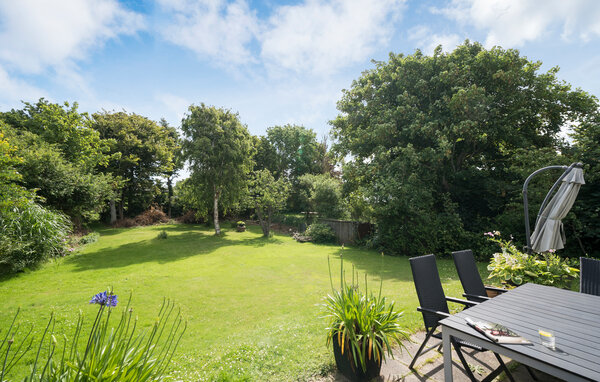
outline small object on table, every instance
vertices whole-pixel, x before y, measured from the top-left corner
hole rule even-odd
[[[552,350],[556,350],[555,343],[555,337],[553,332],[545,329],[539,329],[538,331],[542,345]]]

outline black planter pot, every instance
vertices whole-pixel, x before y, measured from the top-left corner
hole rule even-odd
[[[379,376],[381,368],[381,358],[378,363],[374,358],[374,357],[366,362],[366,370],[364,373],[360,364],[355,365],[352,355],[352,352],[347,342],[344,350],[344,354],[342,355],[340,344],[338,342],[337,336],[334,336],[332,340],[335,360],[338,370],[349,380],[358,382],[369,381]]]

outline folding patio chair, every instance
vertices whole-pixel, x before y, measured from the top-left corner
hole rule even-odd
[[[409,259],[412,271],[414,282],[420,305],[417,310],[422,312],[427,333],[425,339],[419,348],[412,361],[409,368],[413,369],[414,364],[419,356],[439,346],[439,343],[423,351],[430,338],[433,337],[441,340],[441,332],[435,333],[440,320],[450,316],[447,301],[459,303],[469,306],[477,305],[477,303],[445,296],[437,268],[434,255],[426,255]],[[472,349],[478,351],[486,351],[486,349],[480,347],[457,339],[451,338],[452,344],[471,382],[476,380],[461,350],[463,348]],[[498,354],[494,354],[500,364],[500,366],[483,379],[483,382],[491,381],[504,370],[510,380],[514,382],[512,375]]]
[[[600,296],[600,260],[593,259],[589,258],[581,257],[580,260],[580,292],[593,295]]]
[[[462,285],[464,290],[463,296],[467,298],[470,301],[481,302],[489,299],[487,292],[488,290],[500,293],[506,292],[505,289],[490,287],[484,285],[478,270],[473,254],[472,250],[468,249],[459,251],[452,252],[453,259]]]

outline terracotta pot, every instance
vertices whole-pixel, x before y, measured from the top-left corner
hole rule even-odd
[[[381,368],[381,359],[377,362],[374,357],[366,362],[366,371],[363,371],[360,363],[356,365],[352,356],[352,352],[348,340],[345,344],[344,354],[341,353],[341,347],[336,336],[332,339],[333,345],[333,350],[337,368],[343,375],[351,381],[369,381],[379,376]]]

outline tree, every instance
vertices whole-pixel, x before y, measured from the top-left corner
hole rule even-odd
[[[89,127],[90,122],[87,114],[77,112],[77,102],[71,106],[67,103],[61,106],[42,99],[35,104],[25,103],[25,108],[0,114],[0,119],[6,121],[4,132],[17,147],[17,153],[24,160],[16,166],[22,176],[19,183],[28,189],[36,189],[44,204],[67,214],[78,228],[83,222],[97,220],[101,211],[105,208],[105,202],[112,194],[111,187],[112,177],[98,172],[98,168],[106,164],[108,160],[106,153],[108,147],[96,131]]]
[[[93,128],[99,132],[101,138],[109,141],[111,158],[105,170],[121,181],[115,184],[115,191],[118,197],[111,200],[111,211],[114,212],[116,202],[119,201],[119,218],[123,220],[125,207],[130,215],[144,211],[149,207],[158,191],[155,178],[173,171],[174,165],[173,160],[177,145],[177,132],[165,123],[159,124],[145,117],[133,113],[104,111],[93,115]]]
[[[360,191],[373,207],[374,216],[378,224],[380,242],[392,252],[410,255],[434,252],[446,252],[486,230],[494,229],[494,220],[505,208],[510,196],[507,190],[518,175],[511,168],[510,159],[517,150],[561,149],[563,145],[558,133],[563,125],[579,123],[598,106],[595,101],[581,90],[571,90],[570,86],[556,78],[557,68],[539,74],[540,62],[530,62],[517,51],[498,48],[486,50],[480,44],[466,42],[451,53],[442,53],[440,46],[430,58],[419,51],[409,56],[390,54],[389,62],[376,62],[376,68],[365,72],[342,97],[338,104],[340,114],[332,123],[336,150],[340,156],[350,158],[344,166],[344,176],[350,188],[346,192]],[[522,225],[513,230],[522,230]]]
[[[300,177],[298,184],[299,184],[301,199],[304,204],[308,204],[310,210],[318,213],[320,217],[333,218],[340,218],[344,216],[344,208],[342,194],[342,184],[340,180],[332,177],[328,174],[321,174],[317,175],[307,174]]]
[[[252,141],[246,127],[239,120],[239,115],[228,110],[202,104],[200,106],[192,105],[188,108],[188,112],[182,121],[183,140],[182,147],[184,158],[189,161],[191,174],[190,179],[203,201],[212,198],[212,205],[215,229],[217,235],[221,234],[219,222],[219,205],[226,210],[242,199],[246,191],[248,175],[253,166],[252,157]]]
[[[283,178],[275,179],[268,169],[263,169],[254,172],[251,177],[249,194],[251,207],[255,208],[263,232],[263,236],[270,237],[270,227],[273,214],[284,207],[287,194],[289,188],[289,184],[287,180]]]
[[[584,164],[585,178],[586,184],[581,188],[577,199],[573,207],[573,212],[578,220],[565,225],[574,229],[580,241],[582,252],[590,256],[600,257],[600,228],[597,221],[600,217],[600,110],[575,128],[573,138],[575,142],[573,155]]]
[[[178,131],[173,127],[169,126],[168,122],[164,118],[159,121],[160,126],[166,130],[169,138],[166,142],[169,147],[169,150],[173,153],[172,166],[168,167],[165,167],[164,175],[167,179],[167,194],[168,216],[170,218],[172,217],[173,191],[173,180],[179,171],[183,168],[184,162],[181,155],[181,150]]]
[[[321,160],[320,156],[319,145],[316,139],[316,135],[313,131],[302,126],[289,125],[271,127],[267,129],[267,135],[268,139],[275,149],[277,154],[278,159],[276,163],[279,173],[288,177],[288,179],[293,180],[304,174],[313,173],[321,173]]]

